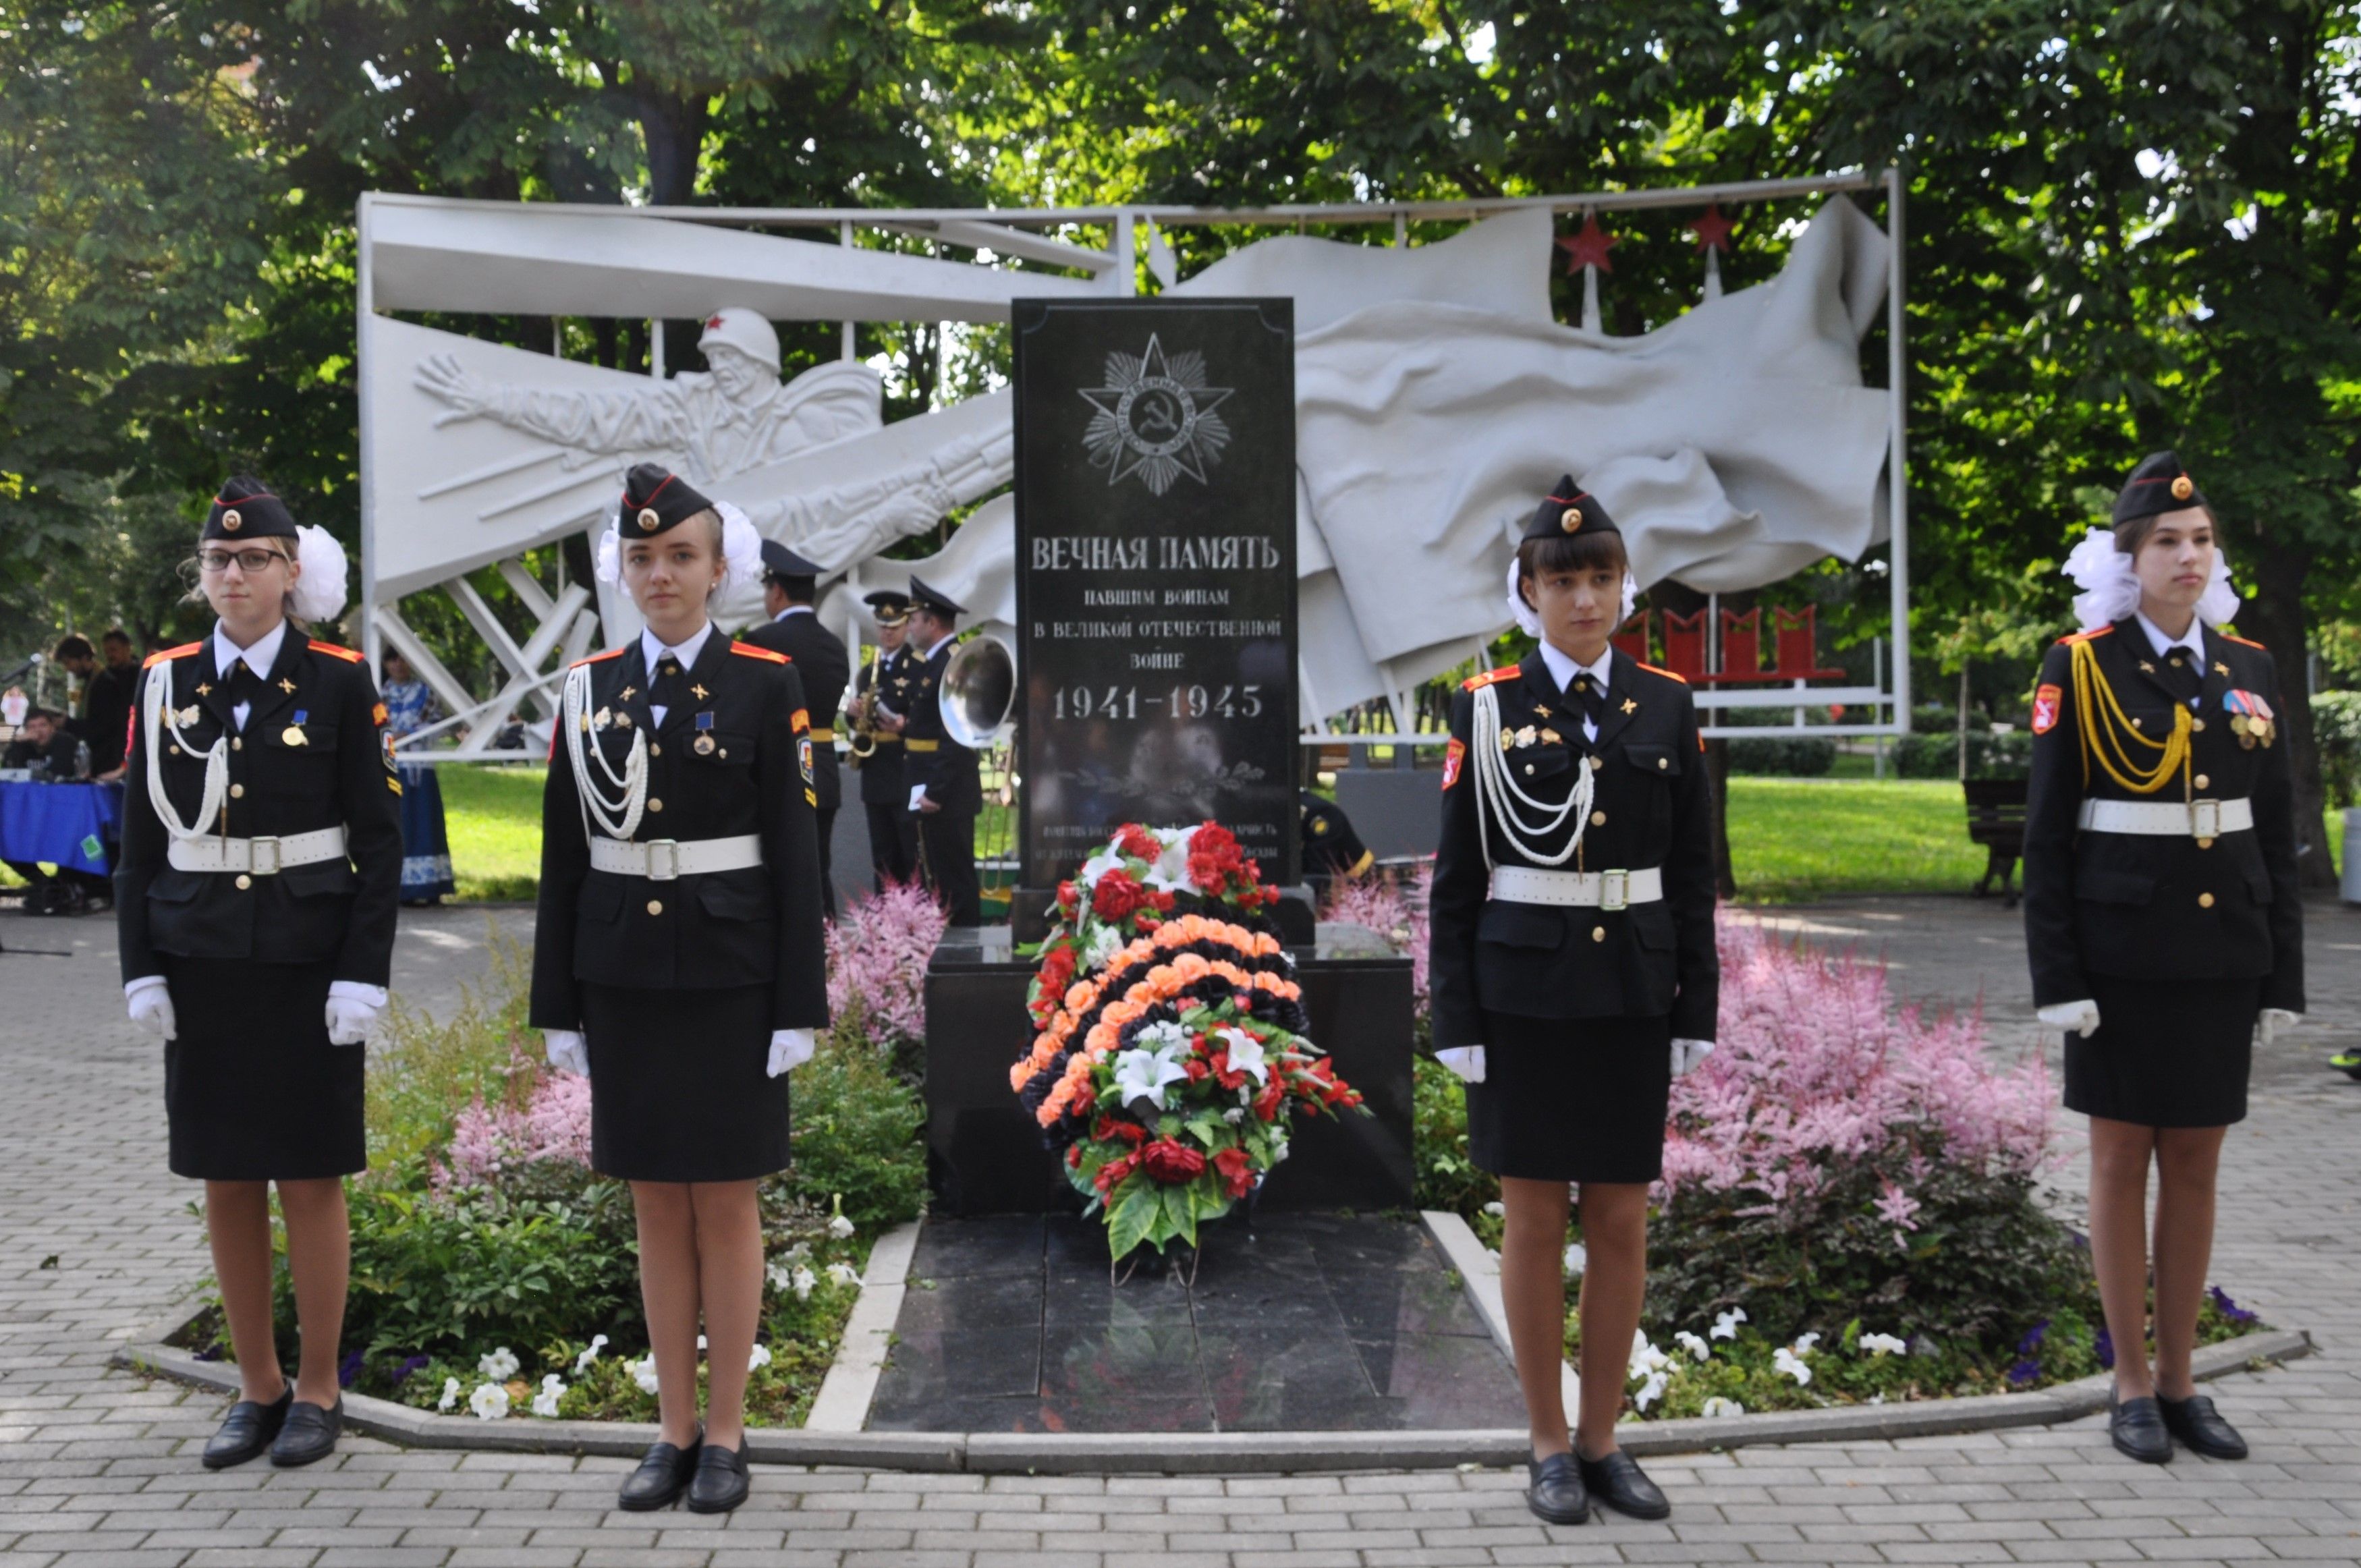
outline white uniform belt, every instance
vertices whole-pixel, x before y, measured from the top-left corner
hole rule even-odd
[[[1660,868],[1594,872],[1560,871],[1501,865],[1491,872],[1489,896],[1499,901],[1564,907],[1593,907],[1613,911],[1631,905],[1661,901],[1664,895]]]
[[[2254,825],[2250,798],[2202,799],[2184,803],[2087,798],[2081,802],[2077,824],[2082,830],[2115,834],[2158,836],[2191,836],[2209,839],[2224,834],[2252,830]]]
[[[661,881],[674,880],[679,877],[759,867],[764,864],[761,837],[753,834],[685,841],[665,839],[631,841],[595,836],[590,840],[590,864],[595,871]]]
[[[346,853],[346,829],[341,826],[281,837],[232,837],[171,838],[168,847],[168,862],[173,869],[191,872],[270,875],[291,867],[343,860]]]

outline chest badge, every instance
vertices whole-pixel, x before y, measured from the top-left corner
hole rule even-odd
[[[602,706],[595,714],[585,718],[583,726],[587,729],[604,730],[614,722],[614,715],[609,707]]]
[[[2231,715],[2229,723],[2242,748],[2250,750],[2258,744],[2268,748],[2275,738],[2275,716],[2268,701],[2257,694],[2244,690],[2233,690],[2224,695],[2224,706]]]
[[[618,700],[629,702],[635,694],[635,687],[627,685],[617,695]]]
[[[196,705],[192,704],[180,709],[176,717],[177,723],[183,728],[192,726],[199,717],[200,709]]]
[[[718,743],[711,732],[715,719],[714,714],[709,711],[695,714],[694,723],[697,731],[692,749],[699,755],[714,755]]]
[[[297,689],[295,684],[290,679],[282,678],[278,684],[282,692],[291,696]]]
[[[1636,711],[1638,705],[1634,699],[1626,698],[1621,704],[1620,710],[1624,714],[1629,715]]]
[[[707,689],[699,684],[692,685],[691,690],[694,696],[700,702],[706,700],[710,695]]]
[[[308,710],[297,710],[291,724],[281,733],[281,743],[287,746],[297,747],[308,745],[308,737],[302,727],[308,719]]]

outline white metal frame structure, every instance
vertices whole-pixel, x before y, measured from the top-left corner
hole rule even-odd
[[[381,282],[381,248],[401,272],[401,250],[385,240],[388,225],[498,208],[529,220],[664,219],[742,230],[819,229],[850,249],[859,229],[924,238],[1076,270],[1084,280],[978,264],[986,271],[1023,279],[1027,291],[1130,295],[1137,291],[1137,226],[1236,225],[1300,230],[1309,225],[1390,224],[1395,246],[1405,245],[1410,223],[1467,222],[1537,208],[1556,214],[1740,203],[1882,189],[1887,207],[1889,590],[1894,635],[1875,657],[1883,678],[1864,686],[1763,686],[1743,690],[1697,689],[1697,706],[1710,712],[1742,707],[1795,708],[1790,727],[1708,727],[1708,735],[1885,736],[1908,732],[1911,692],[1908,609],[1904,195],[1899,169],[1784,180],[1519,198],[1312,204],[1223,209],[1150,204],[1029,209],[786,209],[500,203],[377,192],[363,194],[357,208],[357,360],[365,474],[381,455],[370,450],[374,327],[396,310],[467,311],[492,308],[454,298],[429,299]],[[363,483],[361,616],[363,644],[373,664],[389,646],[401,652],[441,697],[452,716],[409,740],[416,762],[539,760],[538,748],[493,751],[489,741],[521,707],[549,718],[558,676],[597,637],[598,603],[591,585],[562,582],[554,593],[511,557],[496,567],[536,620],[533,632],[518,641],[466,577],[485,562],[468,562],[433,585],[449,594],[505,672],[500,690],[481,699],[443,667],[379,587],[379,512],[372,486]],[[851,358],[855,322],[914,320],[907,308],[887,308],[891,291],[861,288],[848,270],[846,286],[833,291],[807,290],[806,319],[841,320],[843,357]],[[1007,283],[940,306],[936,321],[1005,321]],[[1868,722],[1803,725],[1801,708],[1833,704],[1869,708]],[[1306,740],[1345,744],[1441,743],[1441,735],[1325,735]],[[1082,225],[1109,229],[1108,248],[1074,244],[1042,231]],[[464,724],[473,733],[457,751],[425,751],[423,741]],[[651,313],[688,318],[711,302],[684,310],[651,301]],[[661,333],[652,333],[652,375],[664,378]],[[544,313],[580,315],[557,301]]]

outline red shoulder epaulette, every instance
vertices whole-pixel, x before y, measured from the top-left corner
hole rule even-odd
[[[2085,630],[2063,636],[2057,640],[2057,645],[2069,646],[2109,634],[2115,629],[2111,625]]]
[[[2217,634],[2228,641],[2268,653],[2269,650],[2265,645],[2256,641],[2224,632],[2220,632],[2217,628]]]
[[[337,645],[313,641],[309,645],[312,650],[351,663],[365,663],[365,655],[358,652]]]
[[[625,652],[625,647],[619,647],[602,652],[591,655],[577,662],[575,665],[568,667],[582,667],[619,657]]]
[[[1463,690],[1473,692],[1488,685],[1518,678],[1521,673],[1520,665],[1512,664],[1493,669],[1470,677],[1463,682]]]
[[[1641,669],[1673,680],[1685,685],[1688,684],[1686,677],[1674,671],[1649,664],[1643,662],[1634,661]]]
[[[193,641],[151,653],[144,660],[142,665],[143,670],[167,661],[192,654],[199,651],[204,644],[200,641]]]
[[[735,653],[783,664],[792,663],[792,660],[785,654],[741,641],[732,641],[730,645],[730,651]]]

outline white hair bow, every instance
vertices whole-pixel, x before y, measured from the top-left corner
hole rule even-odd
[[[332,620],[341,614],[348,599],[347,557],[341,544],[325,529],[298,524],[296,560],[302,570],[291,589],[291,609],[298,619],[313,623]]]
[[[2071,552],[2061,569],[2082,591],[2075,596],[2072,606],[2078,627],[2086,630],[2117,622],[2136,611],[2141,595],[2131,556],[2119,550],[2112,529],[2092,528]],[[2238,611],[2239,597],[2231,580],[2225,554],[2216,544],[2211,578],[2196,607],[2198,616],[2208,624],[2217,626],[2232,620]]]
[[[758,582],[762,573],[761,535],[744,511],[730,501],[716,501],[713,508],[722,522],[721,551],[727,583]],[[598,539],[594,554],[594,572],[598,580],[610,585],[620,583],[620,513],[616,514]]]

